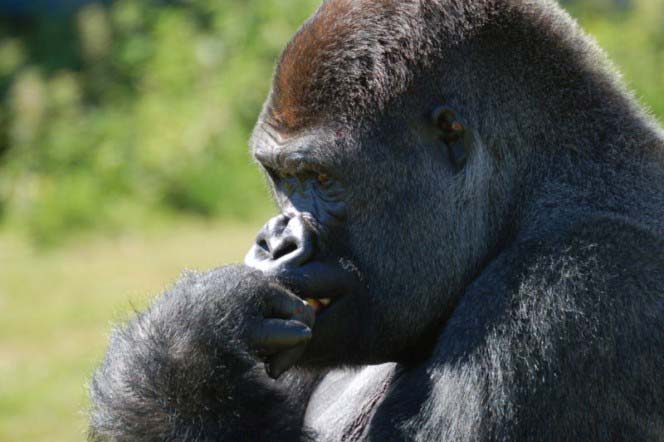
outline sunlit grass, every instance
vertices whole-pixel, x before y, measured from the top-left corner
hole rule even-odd
[[[68,441],[83,440],[85,431],[86,383],[93,369],[103,355],[111,322],[125,319],[133,307],[142,308],[185,269],[208,269],[222,264],[241,260],[259,226],[254,224],[244,226],[219,224],[209,225],[192,222],[162,228],[145,235],[133,235],[116,238],[89,238],[53,251],[37,252],[14,236],[0,234],[0,441]]]

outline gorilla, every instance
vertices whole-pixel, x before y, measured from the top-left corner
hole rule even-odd
[[[664,440],[664,133],[627,90],[599,48],[553,0],[326,0],[286,47],[276,69],[272,89],[250,141],[253,156],[268,180],[280,212],[262,228],[244,264],[186,275],[145,311],[114,331],[106,357],[91,381],[90,440],[135,441],[360,441]]]

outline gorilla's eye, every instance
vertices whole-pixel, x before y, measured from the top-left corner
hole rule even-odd
[[[321,185],[325,185],[329,184],[330,180],[330,178],[325,174],[318,174],[316,178],[317,180]]]

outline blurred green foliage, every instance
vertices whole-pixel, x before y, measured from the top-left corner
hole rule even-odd
[[[39,243],[52,243],[68,233],[95,226],[115,226],[146,213],[189,212],[206,216],[250,217],[269,206],[264,184],[247,152],[247,138],[268,91],[273,67],[280,51],[296,28],[317,6],[316,0],[197,0],[171,3],[139,0],[119,0],[107,8],[94,3],[73,16],[48,16],[0,22],[0,92],[3,103],[0,113],[0,209],[5,221],[21,226]]]
[[[664,0],[641,0],[621,1],[628,6],[621,7],[605,0],[584,0],[575,2],[569,8],[571,13],[579,18],[585,29],[597,39],[601,47],[606,50],[621,72],[629,87],[635,91],[636,95],[658,118],[660,122],[664,119]]]
[[[50,244],[84,228],[120,226],[150,214],[191,213],[207,217],[248,218],[265,211],[269,205],[263,181],[248,156],[246,145],[252,127],[269,88],[272,70],[281,49],[301,22],[316,8],[318,0],[192,0],[175,2],[136,0],[120,0],[109,6],[91,4],[73,15],[0,20],[0,216],[4,222],[21,227],[39,244]],[[614,2],[588,0],[568,2],[568,6],[619,65],[629,83],[660,118],[664,115],[664,0],[633,0],[630,7],[616,7]]]

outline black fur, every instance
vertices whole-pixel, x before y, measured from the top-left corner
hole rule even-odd
[[[262,276],[242,266],[220,268],[205,274],[188,274],[131,323],[114,331],[106,358],[91,384],[92,409],[91,440],[159,441],[272,440],[277,433],[286,440],[306,439],[302,423],[307,396],[308,375],[291,381],[285,380],[280,387],[267,379],[262,369],[257,367],[255,357],[247,352],[241,341],[253,319],[258,319],[261,302],[259,297],[268,295],[273,290]]]
[[[131,323],[115,332],[106,359],[92,381],[91,435],[100,440],[442,440],[446,441],[513,440],[664,440],[664,226],[664,132],[630,95],[600,50],[554,2],[523,0],[328,0],[288,46],[277,70],[273,90],[252,138],[252,152],[267,172],[282,215],[268,223],[247,261],[264,273],[236,266],[185,278]],[[449,158],[440,131],[430,120],[431,111],[441,104],[453,109],[467,134],[467,157],[461,167]],[[314,321],[294,303],[292,314],[275,314],[274,304],[294,302],[292,292],[304,298],[341,295]],[[298,366],[275,382],[262,371],[261,357],[274,378],[294,363]],[[352,273],[361,284],[338,281]]]

